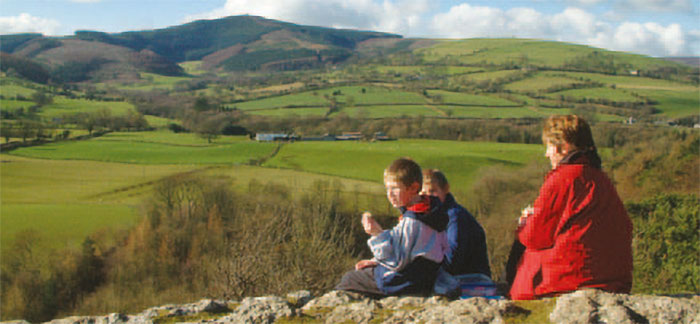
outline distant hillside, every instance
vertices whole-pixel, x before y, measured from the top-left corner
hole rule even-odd
[[[165,62],[177,62],[203,60],[203,68],[229,70],[256,70],[261,69],[290,70],[340,62],[353,55],[357,45],[369,39],[380,38],[401,38],[399,35],[298,25],[252,16],[235,16],[214,20],[202,20],[163,29],[112,34],[93,31],[77,31],[74,37],[50,38],[29,34],[1,36],[0,42],[9,44],[3,51],[25,57],[41,59],[54,64],[65,61],[64,54],[88,51],[90,57],[114,61],[113,53],[129,51],[149,54],[130,63],[130,67],[143,68],[151,72],[168,75],[180,74],[181,71]]]
[[[558,42],[527,39],[467,39],[463,40],[405,39],[398,35],[384,33],[305,26],[258,17],[244,15],[211,20],[202,20],[162,29],[109,34],[95,31],[77,31],[73,37],[46,37],[36,34],[0,35],[1,50],[18,58],[33,60],[47,67],[57,81],[74,82],[83,81],[136,80],[143,71],[169,76],[185,75],[178,63],[195,61],[203,71],[221,72],[242,71],[278,71],[314,68],[346,62],[350,58],[356,58],[360,66],[372,63],[401,66],[450,66],[477,67],[484,71],[541,69],[599,73],[615,75],[635,75],[669,79],[680,74],[679,80],[694,80],[691,66],[641,55],[612,51],[581,45]]]
[[[667,57],[663,58],[663,59],[674,62],[686,64],[692,66],[696,68],[700,68],[700,57],[694,56],[696,57]]]

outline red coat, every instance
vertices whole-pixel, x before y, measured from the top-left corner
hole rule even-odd
[[[520,261],[510,293],[512,299],[530,299],[554,295],[587,287],[599,288],[607,291],[629,293],[632,283],[632,224],[612,183],[602,170],[591,165],[587,156],[579,153],[566,158],[548,174],[533,207],[535,211],[517,231],[517,236],[526,249]]]

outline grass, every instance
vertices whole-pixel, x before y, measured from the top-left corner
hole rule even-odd
[[[527,39],[518,39],[476,38],[461,40],[445,40],[431,47],[416,50],[416,52],[424,55],[424,59],[427,63],[445,61],[446,59],[449,63],[470,64],[512,64],[531,65],[549,67],[561,67],[566,63],[588,55],[594,52],[600,52],[610,56],[617,62],[625,62],[636,68],[641,69],[649,67],[670,66],[678,66],[674,63],[663,61],[645,56],[620,52],[607,51],[588,46],[558,42]]]
[[[643,100],[637,97],[636,97],[625,90],[614,89],[607,87],[603,87],[599,88],[591,88],[567,90],[551,93],[545,96],[550,98],[571,97],[575,99],[604,99],[617,102],[640,102]]]
[[[335,116],[339,113],[344,113],[350,116],[369,118],[383,118],[407,116],[415,117],[416,116],[443,116],[444,114],[437,110],[431,109],[426,105],[379,105],[375,106],[347,107],[342,109],[337,113],[332,114],[331,116]]]
[[[520,73],[520,70],[502,70],[498,71],[494,71],[475,73],[458,76],[454,77],[454,80],[465,83],[486,81],[507,78],[515,74]]]
[[[124,141],[129,142],[152,143],[177,145],[182,146],[194,146],[203,147],[212,146],[208,141],[195,133],[174,133],[168,130],[158,130],[147,132],[115,132],[106,134],[93,140],[100,141],[115,141],[120,142]],[[218,145],[240,143],[249,139],[245,136],[220,136],[214,140],[214,145]]]
[[[509,324],[532,323],[542,323],[540,324],[550,323],[549,316],[556,305],[556,298],[545,298],[547,299],[522,301],[512,301],[515,307],[508,309],[504,315],[505,323]]]
[[[614,85],[619,88],[646,90],[667,90],[690,91],[700,91],[699,87],[694,85],[677,82],[666,80],[632,76],[618,76],[601,74],[577,72],[559,72],[559,74],[577,78],[582,78],[604,83],[610,85]]]
[[[202,70],[201,67],[202,61],[186,61],[178,64],[185,72],[186,73],[192,75],[198,75],[203,74],[207,72],[206,70]]]
[[[299,116],[325,116],[329,108],[325,107],[318,107],[314,108],[284,108],[274,109],[256,110],[248,112],[253,115],[270,116],[280,117]]]
[[[252,159],[258,159],[270,154],[274,149],[276,144],[270,143],[258,143],[250,141],[242,141],[204,146],[185,145],[172,143],[147,142],[122,138],[107,137],[103,139],[93,139],[84,141],[51,143],[40,146],[21,148],[12,152],[13,155],[46,159],[69,160],[87,160],[109,162],[148,164],[242,164],[247,163]]]
[[[26,109],[34,105],[35,105],[35,103],[31,101],[11,100],[4,99],[0,99],[0,110],[5,111],[14,111],[20,108]]]
[[[15,204],[51,204],[72,203],[83,204],[98,203],[121,204],[137,204],[141,198],[127,194],[119,195],[120,189],[154,181],[170,174],[194,170],[198,166],[168,165],[136,165],[90,161],[77,161],[34,159],[19,157],[2,153],[0,167],[1,189],[0,196],[3,205],[8,203]]]
[[[133,105],[127,102],[116,102],[94,101],[83,99],[71,99],[60,96],[56,96],[51,104],[46,105],[41,108],[40,115],[47,118],[56,117],[66,114],[73,114],[83,112],[90,112],[102,109],[107,109],[114,115],[124,115],[130,110],[136,109]]]
[[[208,169],[197,165],[154,165],[35,159],[2,154],[0,168],[0,225],[0,247],[10,246],[17,232],[30,228],[38,230],[42,235],[42,247],[77,245],[88,235],[101,228],[115,228],[132,225],[141,213],[138,207],[145,198],[149,197],[154,183],[166,176],[174,174],[199,170],[202,174],[229,179],[234,189],[241,192],[247,191],[251,179],[263,184],[274,183],[298,189],[291,194],[307,192],[319,181],[340,182],[344,191],[361,193],[358,202],[368,204],[372,197],[381,196],[383,187],[377,183],[284,169],[272,169],[248,166],[226,166]]]
[[[338,91],[342,94],[335,97],[340,102],[347,102],[348,97],[353,97],[355,104],[362,105],[401,104],[420,104],[425,103],[425,98],[420,94],[415,92],[411,92],[375,86],[346,86],[330,88],[318,91],[320,95],[333,95],[331,94]]]
[[[148,123],[151,127],[160,128],[164,128],[171,124],[181,124],[181,122],[177,120],[161,117],[150,115],[144,115],[144,117]]]
[[[545,74],[547,73],[540,73],[533,77],[507,84],[504,88],[509,91],[524,92],[537,92],[546,90],[553,87],[564,87],[582,82],[565,76]]]
[[[139,216],[136,209],[127,205],[101,204],[13,204],[4,202],[0,207],[1,238],[0,243],[3,249],[10,247],[17,233],[30,229],[38,231],[41,238],[39,248],[44,249],[68,247],[77,247],[89,235],[100,229],[127,227],[135,223]]]
[[[478,174],[478,169],[484,166],[498,164],[516,167],[542,155],[541,145],[512,144],[477,142],[463,142],[428,140],[400,140],[389,142],[298,142],[284,146],[274,158],[267,161],[263,166],[286,168],[381,183],[382,179],[383,169],[398,157],[410,156],[425,168],[440,168],[449,178],[455,190],[459,188],[467,190]]]
[[[469,107],[444,105],[446,106],[440,106],[440,109],[451,112],[451,117],[468,118],[490,118],[494,119],[513,118],[520,118],[535,117],[540,118],[547,117],[551,115],[566,114],[570,114],[570,109],[540,108],[528,107],[530,108],[520,107],[511,108],[507,107],[503,108],[499,107]]]
[[[493,96],[471,94],[438,90],[429,90],[428,93],[431,96],[440,95],[443,99],[443,103],[448,104],[468,105],[483,106],[492,106],[496,107],[503,106],[519,106],[519,104],[505,99]]]
[[[263,99],[237,103],[228,105],[228,107],[232,108],[234,107],[238,109],[245,110],[280,108],[294,106],[298,107],[307,106],[326,106],[330,103],[320,95],[314,95],[313,92],[304,92],[302,93],[271,97]]]
[[[643,93],[650,98],[658,102],[654,107],[660,110],[663,115],[673,118],[692,116],[696,116],[700,115],[700,91],[681,91],[659,90],[648,90]]]
[[[3,83],[0,87],[0,95],[6,98],[14,98],[19,95],[27,98],[31,97],[35,90],[18,85],[14,84],[9,84]]]

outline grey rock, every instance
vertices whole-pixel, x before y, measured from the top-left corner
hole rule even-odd
[[[328,317],[325,322],[330,323],[352,322],[355,323],[368,323],[373,317],[373,313],[378,307],[376,302],[370,299],[366,299],[359,301],[336,307]]]
[[[700,323],[700,299],[696,297],[688,298],[672,298],[660,296],[639,296],[610,293],[595,289],[585,289],[558,297],[555,308],[550,315],[550,320],[555,323],[620,323],[624,324],[629,323],[668,323],[691,324]]]
[[[276,319],[284,317],[290,317],[296,315],[295,311],[283,298],[276,296],[245,298],[237,308],[232,313],[217,320],[214,322],[221,323],[273,323]]]
[[[306,290],[301,290],[299,291],[293,292],[286,295],[287,300],[293,307],[298,308],[302,307],[312,299],[312,296],[310,292]]]
[[[476,297],[462,300],[454,301],[448,304],[438,304],[431,307],[427,307],[421,312],[415,315],[418,322],[431,323],[504,323],[503,314],[507,306],[507,302]]]
[[[314,299],[305,304],[302,308],[302,310],[310,310],[316,308],[333,308],[340,305],[346,304],[350,302],[366,298],[359,295],[343,291],[332,291]]]
[[[231,311],[227,306],[226,302],[218,300],[206,299],[201,300],[193,306],[194,313],[206,312],[213,313],[221,313]]]

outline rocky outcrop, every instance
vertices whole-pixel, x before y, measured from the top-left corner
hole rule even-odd
[[[168,305],[151,308],[135,315],[111,314],[103,316],[71,317],[52,321],[53,324],[101,324],[181,322],[192,323],[398,323],[542,323],[548,321],[553,323],[667,323],[700,324],[700,296],[677,296],[673,297],[659,296],[613,294],[591,289],[579,291],[558,297],[536,301],[513,301],[502,299],[475,298],[452,300],[442,297],[391,297],[380,299],[371,299],[358,294],[334,291],[313,299],[308,291],[293,292],[284,297],[274,296],[247,298],[240,301],[202,300],[196,303],[180,305]]]

